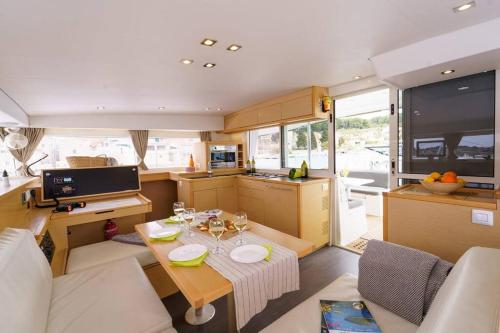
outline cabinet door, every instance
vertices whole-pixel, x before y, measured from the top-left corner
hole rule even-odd
[[[235,114],[225,118],[225,125],[224,130],[228,130],[246,127],[258,124],[258,114],[255,109],[249,109]]]
[[[199,211],[218,208],[217,205],[217,189],[210,189],[208,190],[193,191],[193,204],[196,211]],[[185,208],[190,208],[189,206]]]
[[[264,193],[266,193],[262,190],[246,188],[247,187],[238,187],[238,210],[246,213],[249,220],[259,223],[264,224],[265,214]]]
[[[286,102],[282,103],[282,118],[285,120],[290,118],[294,118],[299,117],[310,115],[313,113],[312,104],[312,95],[307,95],[305,96],[296,98]]]
[[[217,208],[230,213],[234,213],[236,210],[236,188],[234,187],[224,187],[220,188],[217,188]]]
[[[276,185],[268,185],[265,195],[265,225],[272,228],[296,237],[299,237],[298,226],[298,194],[296,187],[291,185]]]

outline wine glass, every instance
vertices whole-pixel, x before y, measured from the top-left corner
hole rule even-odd
[[[234,214],[234,226],[237,230],[239,234],[239,238],[236,243],[237,247],[245,244],[246,243],[243,238],[243,231],[246,229],[248,220],[247,221],[247,216],[245,212],[238,212]]]
[[[185,209],[184,206],[184,202],[174,202],[173,204],[173,208],[174,214],[176,215],[176,219],[179,223],[182,219],[182,214],[183,214]]]
[[[187,235],[187,236],[192,237],[195,235],[194,232],[191,231],[191,227],[195,220],[196,216],[196,212],[194,208],[186,208],[183,214],[183,218],[184,218]]]
[[[209,220],[209,233],[214,237],[217,239],[217,243],[216,248],[212,250],[212,253],[217,254],[223,254],[224,250],[220,247],[220,239],[223,234],[225,230],[225,225],[224,220],[220,218],[214,217]]]

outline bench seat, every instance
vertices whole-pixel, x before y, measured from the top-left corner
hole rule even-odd
[[[67,274],[87,269],[88,268],[118,260],[134,256],[142,267],[157,263],[156,259],[147,246],[128,244],[110,240],[87,245],[75,248],[70,251],[67,262],[66,271]]]

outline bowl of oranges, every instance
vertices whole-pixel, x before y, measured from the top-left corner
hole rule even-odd
[[[456,191],[465,186],[466,182],[462,179],[457,177],[456,173],[452,171],[447,171],[441,175],[439,172],[433,172],[420,182],[424,188],[430,191],[435,194],[442,195],[447,195],[451,193]]]

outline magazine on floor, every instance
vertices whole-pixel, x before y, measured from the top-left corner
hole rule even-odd
[[[342,301],[320,300],[321,316],[321,333],[380,333],[381,331],[372,315],[363,301]]]

